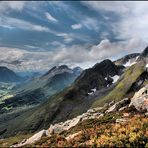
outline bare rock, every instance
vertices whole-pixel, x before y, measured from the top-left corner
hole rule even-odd
[[[142,111],[147,110],[148,112],[148,85],[146,85],[146,86],[142,88],[137,92],[135,94],[131,100],[131,102],[129,106],[133,106],[132,105],[139,111]]]
[[[79,123],[79,122],[81,118],[79,116],[70,120],[64,121],[66,122],[57,123],[53,125],[50,125],[50,128],[48,129],[50,134],[56,133],[60,133],[66,130],[68,130],[72,127]]]
[[[125,106],[120,108],[119,111],[123,111],[124,110],[129,107],[128,106],[128,105]]]
[[[23,140],[21,143],[14,145],[10,146],[13,147],[21,147],[25,145],[32,144],[39,140],[44,136],[46,136],[46,130],[43,130],[39,132],[34,135],[28,139],[27,140]]]
[[[124,123],[128,121],[128,120],[124,118],[119,118],[121,119],[116,119],[116,123]]]
[[[105,113],[108,113],[117,111],[121,108],[125,106],[130,103],[130,99],[128,98],[126,98],[114,104],[113,106],[109,107],[108,111],[107,109]]]

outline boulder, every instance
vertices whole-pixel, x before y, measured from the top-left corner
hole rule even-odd
[[[50,128],[48,130],[50,134],[56,133],[60,133],[66,130],[70,130],[69,129],[77,124],[79,123],[77,122],[79,122],[81,118],[79,116],[70,120],[68,120],[64,122],[59,123],[52,125],[50,125]]]
[[[131,102],[129,106],[133,106],[132,105],[139,111],[146,111],[147,110],[148,112],[148,85],[146,85],[146,86],[142,88],[137,92],[135,94],[131,100]]]

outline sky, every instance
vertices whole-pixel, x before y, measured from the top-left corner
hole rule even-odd
[[[55,66],[65,64],[71,67],[79,66],[83,68],[88,68],[101,61],[108,58],[114,60],[130,53],[137,52],[141,52],[148,44],[148,2],[132,1],[80,1],[28,1],[1,1],[0,4],[0,65],[6,66],[15,71],[46,71]]]

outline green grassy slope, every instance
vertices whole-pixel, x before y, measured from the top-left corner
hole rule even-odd
[[[122,77],[122,79],[110,93],[106,96],[97,100],[97,101],[92,104],[92,107],[95,107],[104,105],[106,103],[110,103],[108,102],[115,101],[115,102],[119,101],[124,98],[124,97],[128,91],[131,87],[132,85],[145,70],[145,63],[141,61],[141,62],[135,64],[128,68],[124,73]]]

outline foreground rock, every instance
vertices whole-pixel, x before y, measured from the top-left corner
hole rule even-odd
[[[66,122],[61,122],[50,126],[50,128],[48,130],[50,134],[56,133],[60,133],[66,130],[68,130],[76,125],[81,121],[83,121],[89,119],[93,119],[98,118],[104,115],[100,113],[99,110],[103,109],[101,108],[93,108],[95,109],[91,109],[87,111],[88,112],[82,114],[82,115],[77,116],[77,117],[70,120],[64,121]]]
[[[148,111],[148,85],[147,85],[141,89],[136,93],[135,94],[131,100],[131,102],[129,106],[133,106],[132,105],[139,111]]]
[[[39,141],[42,137],[46,136],[50,136],[49,135],[47,130],[43,130],[39,132],[34,135],[28,139],[26,140],[24,139],[21,143],[11,146],[12,147],[22,147],[22,146],[34,143],[37,141]]]
[[[87,112],[82,114],[83,115],[77,116],[77,117],[70,120],[68,120],[64,122],[57,123],[53,125],[51,125],[49,129],[45,130],[43,130],[37,133],[28,139],[24,139],[21,143],[14,145],[10,146],[13,147],[20,147],[31,144],[35,143],[35,142],[40,140],[42,137],[47,136],[45,137],[50,137],[51,135],[55,133],[59,134],[64,131],[68,130],[76,125],[81,121],[83,121],[87,119],[92,119],[99,118],[103,116],[104,115],[100,113],[99,110],[103,109],[99,107],[100,108],[96,108],[88,110]],[[66,138],[69,139],[70,139],[76,136],[78,134],[73,134],[75,135],[72,135]]]

